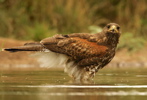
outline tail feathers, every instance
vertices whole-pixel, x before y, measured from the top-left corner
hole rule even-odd
[[[6,48],[2,50],[5,51],[14,52],[23,51],[44,51],[48,49],[45,49],[45,48],[42,44],[38,43],[27,43],[25,44],[24,45],[24,46],[15,47],[11,48]]]

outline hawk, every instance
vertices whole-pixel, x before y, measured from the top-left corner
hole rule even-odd
[[[102,68],[109,63],[112,59],[114,57],[116,48],[119,41],[119,38],[121,34],[119,25],[115,23],[109,23],[103,28],[102,32],[96,33],[98,34],[80,33],[76,33],[65,35],[58,34],[53,36],[54,37],[49,37],[44,39],[39,42],[29,43],[24,44],[23,46],[8,48],[2,49],[5,51],[13,52],[24,51],[38,51],[40,56],[39,59],[43,62],[44,66],[56,67],[57,66],[64,66],[64,71],[68,73],[73,79],[78,80],[92,80],[98,70]]]

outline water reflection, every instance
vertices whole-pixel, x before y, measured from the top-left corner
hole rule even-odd
[[[91,100],[95,99],[106,100],[106,99],[113,100],[119,99],[124,100],[124,99],[129,100],[136,100],[140,99],[142,100],[146,100],[145,96],[147,96],[147,87],[146,82],[147,84],[146,74],[147,70],[145,69],[115,69],[111,69],[111,71],[108,67],[108,69],[104,69],[100,71],[99,72],[96,76],[93,82],[93,83],[86,84],[73,82],[68,76],[68,75],[61,70],[46,70],[48,69],[42,70],[1,70],[0,89],[0,99],[3,100],[10,100],[14,99],[23,100],[29,99],[30,100],[34,99],[39,100],[69,100],[69,99],[73,100],[78,99]]]

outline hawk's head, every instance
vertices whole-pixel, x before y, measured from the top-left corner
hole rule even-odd
[[[120,36],[121,32],[120,31],[120,26],[118,24],[114,23],[110,23],[106,25],[103,30],[105,33],[111,34],[115,34],[116,36],[116,34]]]

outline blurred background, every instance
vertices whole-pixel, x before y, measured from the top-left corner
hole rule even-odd
[[[128,52],[132,54],[138,54],[133,58],[139,58],[140,61],[139,55],[140,57],[145,56],[146,52],[145,47],[146,47],[147,33],[146,35],[147,29],[147,0],[77,0],[38,0],[24,0],[26,1],[18,0],[0,0],[0,43],[0,48],[13,46],[22,42],[14,41],[10,41],[11,39],[27,41],[29,40],[35,41],[39,41],[44,38],[49,36],[53,36],[55,34],[65,34],[85,32],[96,33],[102,30],[102,29],[107,23],[114,22],[120,24],[122,33],[118,47],[117,51],[125,50],[121,56],[124,56],[124,53]],[[145,57],[143,57],[143,60],[146,60]],[[142,57],[141,60],[142,61]]]

